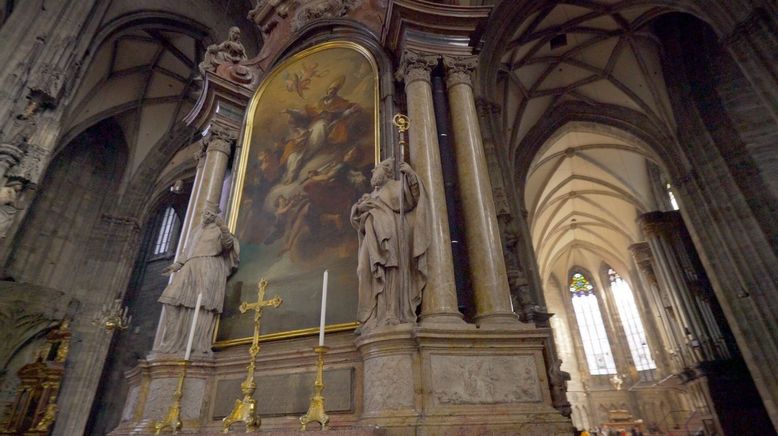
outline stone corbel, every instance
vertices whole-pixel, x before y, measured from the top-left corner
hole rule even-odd
[[[439,56],[411,50],[406,50],[403,54],[400,64],[395,76],[398,81],[404,81],[406,86],[418,80],[422,80],[431,83],[430,75],[432,68],[438,65],[439,60]]]
[[[478,66],[478,58],[475,56],[443,56],[443,63],[446,69],[446,83],[449,88],[460,84],[464,84],[472,87],[472,74]]]

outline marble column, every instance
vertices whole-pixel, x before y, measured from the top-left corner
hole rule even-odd
[[[421,323],[452,322],[461,322],[462,316],[458,311],[456,289],[446,200],[431,88],[430,71],[438,62],[438,57],[412,51],[405,51],[398,75],[404,80],[407,99],[408,115],[410,120],[409,139],[411,164],[421,178],[428,194],[432,225],[430,230],[431,240],[428,256],[428,278],[425,293],[422,298]]]
[[[517,316],[513,312],[505,264],[501,244],[495,206],[492,194],[491,183],[482,141],[472,85],[471,75],[477,64],[477,57],[451,57],[445,56],[443,60],[446,68],[447,84],[454,138],[454,144],[459,180],[459,187],[463,208],[467,246],[470,263],[470,270],[474,289],[477,324],[481,324],[517,322]]]

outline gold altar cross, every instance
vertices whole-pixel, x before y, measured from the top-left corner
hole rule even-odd
[[[239,308],[241,313],[245,313],[250,310],[254,310],[254,332],[252,340],[252,344],[249,350],[250,360],[247,369],[248,373],[246,379],[241,384],[241,390],[243,394],[243,399],[236,400],[233,410],[228,416],[223,419],[223,429],[226,434],[232,425],[237,422],[245,422],[247,431],[254,431],[259,428],[261,421],[256,412],[256,400],[253,399],[253,395],[256,389],[256,384],[254,380],[255,365],[256,357],[260,348],[259,343],[260,329],[260,325],[263,309],[267,307],[278,307],[284,302],[281,298],[277,296],[269,300],[264,299],[268,283],[263,277],[258,284],[258,297],[255,303],[242,302]]]

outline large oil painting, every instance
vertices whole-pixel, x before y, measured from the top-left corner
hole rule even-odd
[[[354,44],[335,42],[313,47],[283,62],[264,81],[249,106],[244,142],[228,223],[241,242],[241,266],[228,284],[224,310],[217,331],[216,344],[223,346],[247,341],[252,336],[252,313],[240,314],[238,307],[242,301],[257,301],[257,281],[262,277],[268,280],[267,298],[278,295],[285,301],[279,308],[264,310],[262,320],[263,338],[289,337],[315,333],[318,329],[323,271],[329,270],[327,326],[330,331],[354,328],[357,302],[357,236],[349,222],[350,207],[361,194],[369,191],[370,172],[378,155],[377,90],[377,68],[369,52]]]

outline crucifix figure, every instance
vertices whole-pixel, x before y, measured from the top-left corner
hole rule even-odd
[[[260,349],[259,341],[260,331],[260,323],[262,315],[262,310],[267,307],[271,307],[278,308],[284,301],[277,296],[269,300],[264,299],[268,283],[263,277],[258,284],[258,298],[256,303],[241,302],[239,309],[241,313],[245,313],[250,310],[254,310],[254,332],[251,346],[249,349],[250,359],[249,363],[247,377],[241,384],[241,390],[243,394],[243,399],[236,400],[233,410],[228,416],[223,419],[223,429],[226,434],[232,425],[237,422],[244,422],[246,426],[246,431],[256,431],[259,427],[261,422],[260,418],[256,412],[256,400],[253,399],[253,395],[256,389],[256,384],[254,380],[255,365],[256,357]]]

